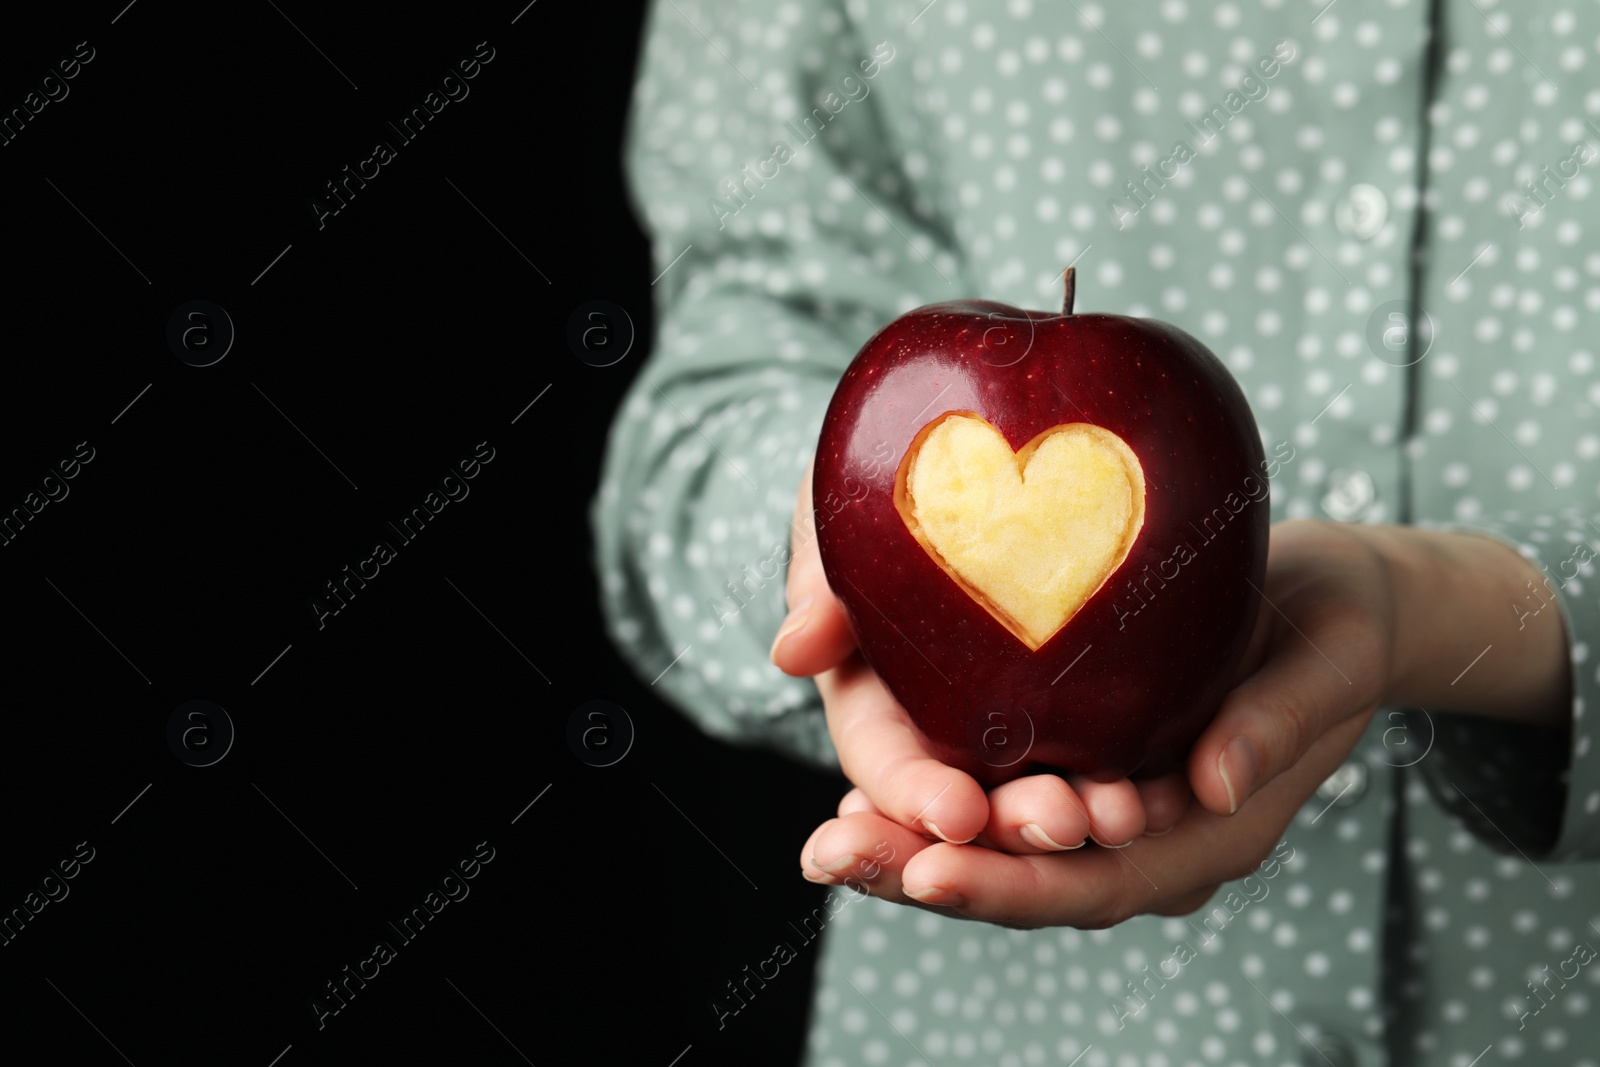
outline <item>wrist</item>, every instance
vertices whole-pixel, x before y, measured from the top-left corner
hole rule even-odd
[[[1416,529],[1391,524],[1357,527],[1382,568],[1390,651],[1390,668],[1383,686],[1383,704],[1400,705],[1420,703],[1417,697],[1428,688],[1425,679],[1432,656],[1427,646],[1429,601],[1427,590],[1438,582],[1442,565],[1437,544],[1426,538],[1418,538]]]
[[[1569,715],[1570,669],[1565,628],[1553,592],[1537,618],[1517,618],[1514,606],[1518,599],[1530,599],[1529,587],[1544,589],[1542,571],[1505,542],[1483,536],[1402,526],[1373,526],[1359,528],[1385,569],[1390,616],[1391,668],[1383,689],[1385,703],[1559,726]]]

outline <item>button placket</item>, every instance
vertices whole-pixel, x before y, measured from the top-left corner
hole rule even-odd
[[[1351,187],[1335,206],[1334,219],[1336,227],[1345,235],[1363,241],[1369,241],[1380,233],[1388,217],[1388,201],[1382,191],[1372,184],[1360,183]]]
[[[1364,518],[1377,500],[1376,486],[1370,475],[1363,469],[1343,468],[1331,472],[1327,481],[1327,490],[1320,503],[1324,512],[1339,522],[1356,522]]]

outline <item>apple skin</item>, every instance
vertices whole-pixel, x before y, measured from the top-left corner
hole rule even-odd
[[[1221,362],[1199,341],[1165,322],[1105,314],[1072,314],[1071,277],[1064,313],[1045,313],[978,299],[918,307],[888,325],[863,346],[836,389],[823,423],[814,468],[813,498],[823,570],[854,628],[862,654],[922,732],[932,755],[990,785],[1038,771],[1082,774],[1101,781],[1174,772],[1235,681],[1261,605],[1268,539],[1267,461],[1247,399]],[[897,471],[919,429],[947,411],[971,411],[992,423],[1015,451],[1052,425],[1085,421],[1117,433],[1137,455],[1146,478],[1145,524],[1122,564],[1056,635],[1033,652],[957,584],[913,537],[893,502]]]

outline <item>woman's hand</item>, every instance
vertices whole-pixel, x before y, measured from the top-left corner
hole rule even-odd
[[[882,794],[861,788],[846,795],[836,818],[818,827],[801,851],[802,869],[814,882],[838,882],[846,858],[868,856],[886,840],[894,857],[871,883],[872,894],[904,903],[936,904],[961,917],[1026,928],[1057,924],[1101,929],[1142,913],[1184,915],[1202,905],[1222,883],[1245,876],[1268,856],[1296,812],[1350,753],[1389,687],[1395,672],[1397,602],[1391,565],[1372,529],[1317,522],[1294,522],[1273,527],[1262,608],[1239,683],[1191,751],[1187,774],[1197,799],[1164,836],[1137,838],[1123,850],[1091,849],[1069,855],[1009,854],[992,848],[927,841],[879,801]],[[828,682],[836,696],[872,687],[846,669]],[[871,763],[866,753],[852,752],[854,759]],[[1483,542],[1514,559],[1503,547]]]
[[[1034,857],[1078,848],[1090,839],[1112,847],[1124,846],[1142,835],[1170,831],[1189,802],[1189,791],[1181,773],[1137,783],[1124,780],[1107,784],[1049,774],[1020,778],[986,793],[977,780],[930,757],[908,715],[860,655],[843,607],[827,585],[816,542],[815,513],[811,503],[811,470],[809,466],[798,493],[787,582],[789,613],[775,640],[771,659],[788,674],[815,677],[825,705],[828,726],[844,772],[857,789],[846,802],[892,828],[896,838],[928,845],[930,837],[955,845],[975,841],[1003,852]],[[828,856],[827,865],[840,872],[872,855],[883,834],[871,841],[852,837]]]
[[[1302,520],[1273,527],[1261,610],[1239,683],[1191,751],[1187,776],[1197,799],[1166,836],[1140,838],[1122,851],[1093,849],[1071,855],[1009,855],[991,848],[926,841],[886,815],[871,791],[854,790],[842,800],[838,817],[817,828],[802,850],[802,869],[814,881],[837,882],[838,859],[889,843],[892,857],[872,879],[872,894],[905,903],[942,905],[948,914],[1011,926],[1067,925],[1102,929],[1143,913],[1178,915],[1197,910],[1223,883],[1245,876],[1267,856],[1297,811],[1350,753],[1379,704],[1423,707],[1539,725],[1560,725],[1571,713],[1568,639],[1559,613],[1518,609],[1549,584],[1536,568],[1502,543],[1481,537],[1392,526],[1348,526]],[[1478,671],[1470,685],[1460,686],[1469,669]]]

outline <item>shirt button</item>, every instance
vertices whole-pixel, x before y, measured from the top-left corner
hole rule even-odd
[[[1335,1035],[1323,1033],[1310,1039],[1311,1048],[1303,1050],[1302,1063],[1310,1067],[1358,1067],[1358,1058],[1348,1042]]]
[[[1330,474],[1327,485],[1328,489],[1321,502],[1324,511],[1333,519],[1343,522],[1354,522],[1363,518],[1376,500],[1377,496],[1375,485],[1369,473],[1359,469],[1337,469]]]
[[[1382,191],[1371,184],[1355,184],[1336,205],[1334,215],[1336,227],[1346,235],[1363,241],[1372,239],[1380,232],[1387,218],[1387,201]]]
[[[1364,764],[1353,760],[1344,764],[1325,780],[1317,789],[1317,796],[1331,806],[1347,807],[1357,802],[1365,792],[1368,784],[1368,770]]]

